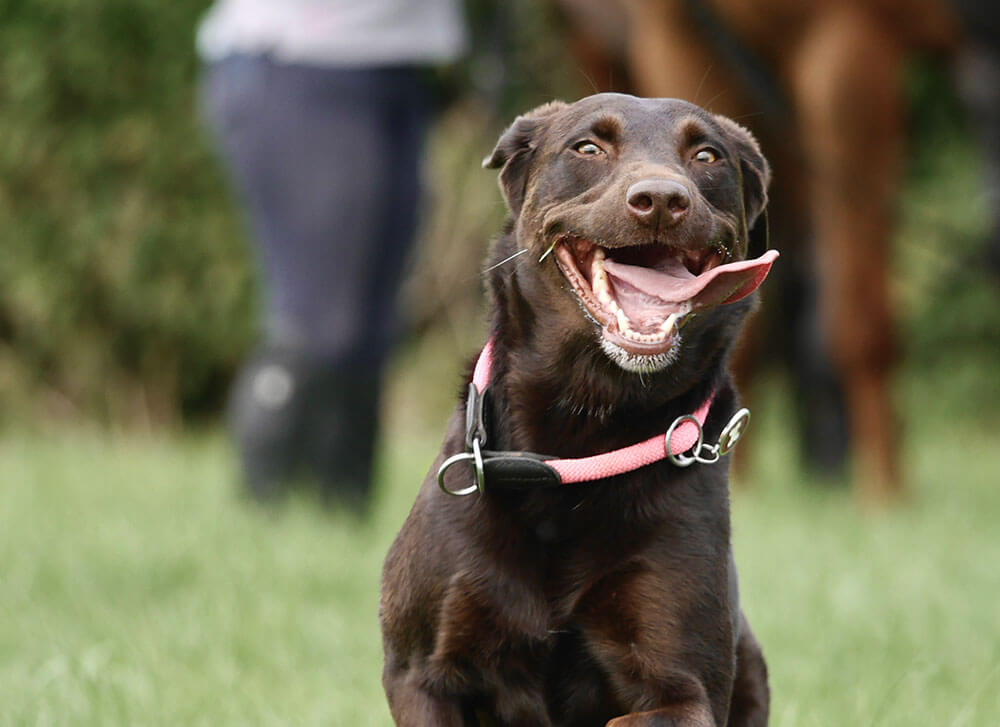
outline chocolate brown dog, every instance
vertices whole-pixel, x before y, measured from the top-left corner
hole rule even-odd
[[[509,725],[541,726],[614,725],[754,726],[767,724],[769,690],[763,656],[740,610],[731,548],[726,457],[742,419],[726,365],[730,347],[776,254],[766,250],[764,218],[769,169],[755,141],[742,127],[684,101],[601,94],[571,104],[549,103],[515,120],[484,165],[500,169],[500,184],[513,218],[495,247],[489,278],[493,308],[489,344],[480,360],[469,396],[452,418],[439,456],[386,560],[380,612],[385,648],[384,684],[395,722],[405,726]],[[694,438],[675,447],[684,427]]]

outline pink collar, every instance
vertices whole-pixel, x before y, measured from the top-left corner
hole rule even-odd
[[[703,440],[703,427],[714,398],[713,393],[694,413],[676,418],[665,433],[627,447],[583,458],[553,458],[526,452],[498,452],[481,449],[486,437],[482,421],[482,400],[490,380],[493,356],[493,338],[486,343],[477,361],[469,389],[466,418],[466,451],[445,459],[438,471],[438,483],[444,492],[454,495],[463,495],[485,490],[487,480],[501,480],[512,486],[527,486],[541,484],[559,485],[599,480],[626,473],[668,458],[677,466],[686,467],[696,462],[711,464],[729,452],[741,436],[749,419],[749,410],[741,409],[732,418],[723,431],[717,444],[706,444]],[[448,488],[444,473],[456,462],[470,460],[475,469],[476,479],[472,485],[456,489]]]

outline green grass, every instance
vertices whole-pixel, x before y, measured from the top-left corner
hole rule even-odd
[[[234,465],[220,433],[156,438],[88,433],[20,434],[0,438],[0,724],[77,725],[390,725],[379,681],[381,659],[375,608],[381,559],[433,454],[442,424],[437,401],[421,415],[428,387],[396,395],[373,515],[363,520],[323,509],[308,495],[298,495],[274,512],[236,498]],[[1000,723],[1000,515],[1000,431],[973,422],[912,420],[906,447],[912,497],[900,507],[882,514],[861,512],[844,491],[801,482],[782,423],[788,420],[783,400],[772,392],[755,413],[753,487],[736,492],[733,523],[746,608],[765,649],[772,675],[773,725],[992,726]],[[909,411],[923,408],[920,386],[908,388]]]
[[[378,678],[379,650],[375,613],[379,566],[390,529],[319,511],[311,501],[298,500],[271,514],[235,499],[231,464],[220,438],[151,441],[106,439],[95,436],[61,436],[54,439],[7,439],[0,454],[2,531],[0,549],[0,715],[10,724],[386,724]]]
[[[752,492],[738,492],[734,504],[734,526],[744,605],[768,656],[774,695],[772,725],[893,725],[996,726],[1000,721],[1000,547],[996,527],[999,516],[1000,430],[956,426],[954,420],[914,421],[905,447],[910,489],[908,501],[886,513],[861,512],[843,492],[808,483],[795,486],[795,473],[788,470],[789,444],[780,431],[781,412],[769,406],[757,420],[767,417],[758,434],[763,440]]]

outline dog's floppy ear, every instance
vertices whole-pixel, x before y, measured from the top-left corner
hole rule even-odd
[[[563,102],[555,101],[542,105],[519,117],[503,132],[490,156],[486,157],[483,162],[483,167],[493,169],[502,168],[499,177],[499,184],[510,211],[515,215],[519,213],[525,196],[529,162],[532,158],[538,136],[550,117],[567,106]]]
[[[744,200],[744,213],[747,227],[748,249],[748,258],[756,257],[766,251],[768,244],[768,222],[765,210],[768,200],[767,191],[771,177],[770,166],[764,157],[754,136],[746,129],[727,117],[715,116],[715,120],[723,127],[730,139],[733,147],[739,156]]]

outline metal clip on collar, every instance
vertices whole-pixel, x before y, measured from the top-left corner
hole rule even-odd
[[[665,436],[665,444],[668,458],[678,467],[687,467],[696,462],[707,464],[715,463],[723,456],[729,453],[742,436],[750,419],[750,411],[746,408],[742,408],[733,415],[720,435],[719,440],[716,444],[706,444],[703,440],[703,429],[698,420],[692,415],[686,415],[679,417],[672,423]],[[697,441],[685,452],[674,454],[671,450],[671,439],[677,427],[685,421],[689,421],[697,428],[698,436]]]
[[[465,439],[466,451],[452,456],[445,460],[439,468],[437,475],[438,486],[444,493],[454,496],[465,496],[477,491],[481,493],[485,492],[485,478],[484,465],[481,446],[486,440],[485,426],[483,416],[483,398],[473,382],[469,386],[466,407],[466,424]],[[467,487],[456,490],[451,490],[444,484],[444,476],[449,467],[458,462],[472,460],[475,471],[475,480],[473,484]]]

